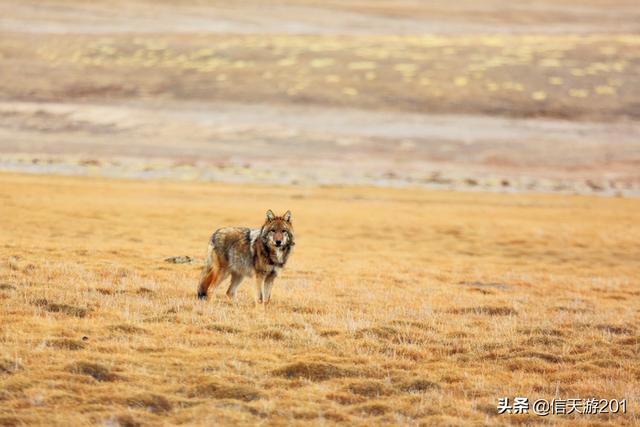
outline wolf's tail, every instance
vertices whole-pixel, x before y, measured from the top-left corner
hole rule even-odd
[[[214,240],[210,240],[207,250],[207,254],[205,258],[204,266],[200,277],[197,295],[199,299],[205,299],[207,296],[207,292],[209,285],[211,281],[212,270],[214,266],[214,253],[215,247],[213,241]]]

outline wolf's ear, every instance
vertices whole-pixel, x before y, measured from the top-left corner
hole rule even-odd
[[[290,223],[291,221],[291,213],[289,210],[284,214],[283,218],[285,221]]]
[[[275,215],[272,210],[269,209],[266,213],[266,219],[269,221],[271,221],[275,219]]]

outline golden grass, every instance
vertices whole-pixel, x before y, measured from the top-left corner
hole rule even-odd
[[[638,423],[640,298],[639,281],[640,201],[627,199],[434,192],[407,189],[268,187],[0,175],[0,424],[108,425],[169,424],[320,424],[344,422],[363,424],[493,424],[542,422],[533,415],[496,415],[498,397],[628,398],[628,415],[546,417],[545,422],[563,424]],[[292,209],[298,244],[288,267],[275,286],[272,306],[265,310],[252,306],[252,283],[243,283],[236,303],[228,302],[221,288],[208,303],[194,298],[199,264],[167,264],[166,257],[185,255],[202,258],[210,231],[222,225],[258,225],[266,209]]]

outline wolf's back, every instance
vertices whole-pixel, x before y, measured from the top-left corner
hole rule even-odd
[[[241,227],[227,227],[216,230],[210,238],[208,247],[207,256],[208,262],[215,262],[217,257],[219,261],[229,266],[233,269],[237,265],[239,269],[245,269],[252,261],[253,256],[252,249],[252,244],[256,237],[259,231]]]

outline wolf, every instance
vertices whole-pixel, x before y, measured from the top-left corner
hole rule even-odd
[[[269,304],[274,280],[285,265],[295,244],[290,210],[281,216],[276,216],[272,210],[267,210],[264,224],[259,228],[227,227],[216,230],[209,239],[207,254],[198,287],[197,296],[201,299],[206,299],[210,290],[213,291],[226,277],[231,276],[231,281],[226,293],[229,298],[234,299],[238,288],[246,276],[255,276],[256,294],[256,303]]]

